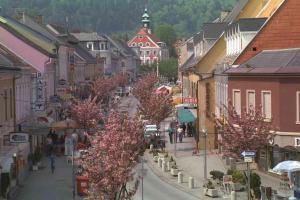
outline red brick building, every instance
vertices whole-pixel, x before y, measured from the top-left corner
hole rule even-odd
[[[300,0],[285,0],[282,4],[273,15],[266,23],[252,41],[248,45],[235,61],[234,64],[238,65],[246,61],[250,58],[256,55],[264,50],[279,49],[296,48],[300,47]]]
[[[244,108],[248,109],[251,105],[257,108],[261,106],[266,119],[272,123],[277,130],[276,136],[268,148],[261,151],[258,159],[259,165],[262,169],[266,170],[271,167],[284,160],[300,160],[300,49],[286,49],[284,50],[269,50],[263,51],[236,68],[232,68],[226,71],[228,75],[228,98],[231,99],[238,113]]]

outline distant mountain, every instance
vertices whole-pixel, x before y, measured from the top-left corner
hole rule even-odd
[[[26,9],[32,14],[42,14],[48,22],[52,22],[64,24],[68,16],[69,26],[73,29],[79,29],[92,30],[104,33],[121,32],[134,32],[141,25],[140,20],[145,7],[147,6],[151,19],[152,24],[154,27],[160,24],[169,24],[173,25],[178,35],[182,36],[191,34],[199,31],[203,22],[208,22],[218,17],[221,10],[231,10],[236,0],[0,0],[0,4],[2,8],[2,14],[14,15],[15,10]]]

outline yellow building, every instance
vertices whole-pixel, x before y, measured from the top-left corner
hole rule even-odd
[[[214,73],[216,66],[222,62],[226,55],[226,44],[224,36],[224,28],[219,36],[211,46],[199,60],[191,69],[187,70],[186,75],[188,78],[190,83],[195,84],[196,82],[196,88],[198,99],[198,125],[200,133],[202,129],[207,129],[207,149],[217,149],[217,136],[216,129],[214,121],[215,107],[215,84]],[[228,23],[234,22],[242,18],[251,18],[266,17],[268,18],[274,13],[284,0],[240,0],[236,5],[236,6],[228,16],[224,18],[223,22]],[[200,136],[200,148],[203,148],[204,144]],[[195,75],[197,77],[195,80]],[[189,87],[189,83],[187,87]]]

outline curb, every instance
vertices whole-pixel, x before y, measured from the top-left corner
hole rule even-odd
[[[147,152],[143,155],[145,155],[145,159],[147,160],[147,164],[148,166],[154,174],[158,177],[163,181],[176,188],[177,189],[182,191],[190,195],[195,197],[196,198],[203,198],[203,196],[201,195],[196,195],[192,190],[192,189],[187,188],[174,182],[169,179],[171,178],[166,177],[166,175],[159,170],[155,165],[155,163],[152,159],[149,153],[149,151],[145,151]],[[193,190],[199,190],[201,189],[197,188]]]

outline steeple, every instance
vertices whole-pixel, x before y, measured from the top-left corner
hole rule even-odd
[[[146,28],[150,29],[150,17],[149,17],[147,8],[145,8],[144,13],[142,17],[142,23],[144,28]]]

